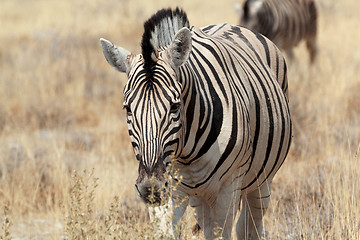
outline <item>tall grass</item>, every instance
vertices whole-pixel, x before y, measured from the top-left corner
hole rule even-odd
[[[185,9],[192,25],[201,26],[214,23],[237,23],[238,19],[230,1],[194,1],[186,0],[168,1],[164,0],[144,2],[137,0],[102,1],[98,0],[82,1],[39,1],[2,0],[0,11],[0,207],[5,211],[1,216],[1,238],[44,239],[152,239],[156,229],[150,224],[146,207],[136,196],[133,185],[137,175],[137,163],[132,152],[122,111],[122,91],[126,78],[109,67],[103,56],[98,41],[101,36],[111,40],[135,53],[139,53],[143,22],[159,8],[179,5]],[[319,56],[315,65],[309,66],[307,52],[302,44],[295,51],[296,60],[288,65],[289,72],[290,104],[294,127],[293,145],[286,161],[274,180],[270,208],[265,216],[265,234],[268,239],[359,239],[360,231],[359,147],[360,133],[360,54],[357,10],[360,6],[358,1],[319,0]],[[183,239],[191,239],[194,220],[190,210],[181,234]],[[194,238],[203,238],[201,233]]]

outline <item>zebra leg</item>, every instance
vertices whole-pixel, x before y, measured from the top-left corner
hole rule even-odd
[[[190,200],[190,205],[195,208],[195,213],[196,211],[195,217],[197,221],[198,224],[203,231],[206,240],[207,239],[214,239],[214,235],[212,221],[212,215],[210,211],[211,210],[209,206],[205,200],[203,199],[192,197]]]
[[[285,49],[286,54],[288,58],[289,62],[294,62],[294,58],[295,59],[294,53],[292,49]]]
[[[207,200],[201,199],[197,199],[196,204],[195,201],[191,201],[191,205],[195,207],[196,213],[196,218],[198,223],[200,227],[203,231],[206,239],[212,239],[216,238],[227,239],[231,239],[231,235],[234,219],[238,211],[238,207],[240,203],[240,194],[233,190],[235,186],[229,185],[227,186],[222,186],[222,190],[218,193],[216,199]]]
[[[181,225],[180,220],[184,214],[186,210],[189,200],[188,196],[179,194],[176,194],[176,196],[177,197],[173,196],[172,201],[173,217],[172,218],[172,229],[174,234],[174,238],[176,239],[180,239],[181,231]]]
[[[306,45],[310,55],[310,61],[312,64],[315,60],[317,53],[317,52],[316,35],[308,37],[306,41]]]
[[[160,206],[148,206],[150,220],[152,223],[155,230],[155,237],[164,239],[180,239],[181,229],[181,225],[179,222],[181,218],[184,214],[186,210],[188,203],[188,198],[181,198],[181,202],[178,198],[174,199],[173,197],[167,204]]]
[[[240,217],[236,226],[237,238],[240,239],[261,239],[262,235],[263,225],[263,217],[269,205],[270,200],[271,186],[271,182],[263,184],[260,188],[246,194],[242,195],[242,205]]]
[[[231,239],[232,229],[235,217],[238,212],[238,207],[240,203],[241,199],[241,195],[239,191],[233,189],[238,189],[238,183],[239,182],[235,181],[226,186],[222,186],[222,190],[218,194],[214,208],[212,209],[214,217],[214,222],[218,225],[213,226],[218,229],[216,237],[219,237],[219,231],[221,234],[222,239]]]
[[[310,16],[310,22],[308,25],[309,29],[307,35],[306,41],[306,45],[310,55],[310,60],[312,64],[315,60],[317,52],[316,36],[317,34],[317,25],[318,13],[316,5],[314,1],[309,1],[308,9]]]
[[[172,210],[171,205],[171,201],[168,202],[170,203],[160,206],[149,206],[148,208],[150,220],[151,224],[152,223],[154,230],[154,234],[156,238],[172,238],[174,235],[173,230],[171,224],[172,213],[171,210]]]

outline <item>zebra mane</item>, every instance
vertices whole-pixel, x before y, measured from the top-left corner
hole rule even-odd
[[[174,11],[169,8],[160,10],[156,13],[149,19],[145,22],[144,27],[144,31],[141,44],[143,59],[144,57],[144,66],[145,70],[148,74],[152,74],[152,69],[156,62],[157,58],[157,49],[161,49],[166,47],[166,46],[170,45],[176,34],[181,28],[185,27],[189,27],[189,22],[186,13],[182,10],[177,7]]]

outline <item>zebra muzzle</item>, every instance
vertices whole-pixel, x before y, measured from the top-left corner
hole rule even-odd
[[[135,184],[135,189],[137,193],[145,203],[154,204],[160,204],[164,203],[167,199],[166,192],[166,181],[164,176],[165,172],[164,162],[163,164],[162,158],[159,158],[151,167],[144,165],[144,161],[140,161],[138,173],[139,173],[138,177]]]
[[[151,204],[160,204],[164,203],[168,200],[167,199],[165,188],[165,184],[162,182],[153,177],[149,178],[145,178],[140,182],[137,181],[135,184],[135,189],[140,198],[146,203]]]

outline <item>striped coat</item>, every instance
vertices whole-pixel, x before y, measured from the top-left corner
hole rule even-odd
[[[124,90],[124,106],[126,110],[130,137],[136,157],[139,161],[139,176],[135,185],[137,193],[147,202],[160,202],[162,189],[166,180],[165,173],[170,162],[182,178],[175,178],[176,188],[173,194],[174,208],[173,224],[176,225],[188,204],[196,209],[196,218],[207,239],[214,239],[214,228],[221,227],[224,239],[230,239],[232,225],[236,224],[238,238],[257,238],[261,235],[263,215],[269,203],[272,178],[283,163],[291,143],[291,121],[287,98],[286,64],[278,48],[269,40],[244,28],[227,24],[206,26],[202,28],[190,27],[185,13],[179,9],[173,10],[168,9],[159,11],[143,25],[145,30],[142,41],[142,54],[135,55],[101,38],[101,43],[106,60],[119,71],[127,73],[128,81]],[[242,201],[240,218],[236,219],[240,205]],[[180,198],[182,204],[176,204]]]
[[[242,8],[238,5],[234,5],[240,15],[240,25],[264,35],[270,39],[280,48],[285,50],[291,58],[293,57],[292,48],[296,46],[302,40],[306,40],[306,45],[310,55],[311,63],[315,60],[317,49],[316,39],[317,29],[317,9],[314,0],[246,0],[244,3]]]

